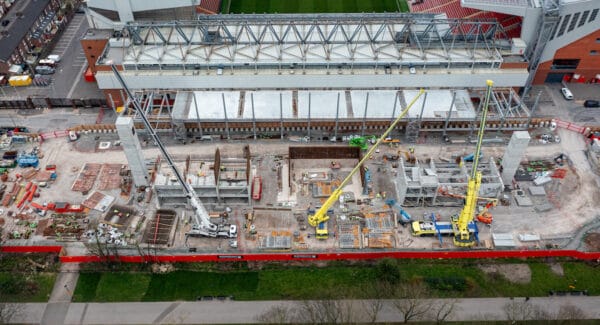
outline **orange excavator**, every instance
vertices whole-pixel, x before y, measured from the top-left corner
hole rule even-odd
[[[488,210],[496,206],[498,202],[498,199],[494,198],[481,197],[477,197],[477,201],[487,201],[487,202],[483,210],[476,215],[475,219],[480,222],[486,224],[491,224],[493,220],[493,216]],[[440,188],[438,191],[438,194],[448,197],[463,199],[465,199],[466,195],[457,194],[449,192],[447,189]]]
[[[493,216],[488,210],[493,207],[497,205],[497,200],[491,200],[486,204],[484,208],[481,212],[477,214],[476,219],[478,221],[485,224],[490,225],[493,221]]]

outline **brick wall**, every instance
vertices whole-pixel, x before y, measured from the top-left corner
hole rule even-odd
[[[553,60],[546,61],[540,64],[538,71],[534,80],[534,84],[539,84],[545,81],[549,73],[570,73],[579,74],[585,79],[586,83],[600,73],[600,30],[597,31],[566,46],[556,51],[556,53]],[[576,69],[564,70],[555,70],[551,69],[552,64],[555,59],[581,59]],[[591,51],[596,51],[595,54]]]

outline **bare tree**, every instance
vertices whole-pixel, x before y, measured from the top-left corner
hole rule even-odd
[[[579,320],[586,319],[587,317],[586,313],[580,308],[571,304],[567,303],[568,304],[561,305],[558,311],[555,316],[555,320],[562,320],[564,324],[574,323]]]
[[[367,318],[367,322],[372,323],[376,323],[378,315],[383,308],[384,304],[384,300],[389,298],[393,296],[394,289],[392,284],[386,281],[377,281],[364,286],[363,286],[361,291],[364,292],[367,297],[373,297],[370,299],[366,299],[361,301],[362,306],[365,312]]]
[[[431,308],[431,319],[434,319],[436,322],[436,324],[441,324],[445,322],[454,312],[456,304],[456,300],[442,299],[444,300],[439,300],[432,303]]]
[[[281,304],[283,305],[278,305],[270,307],[263,313],[256,317],[256,320],[261,323],[268,324],[276,324],[293,323],[296,317],[294,308],[288,306]]]
[[[394,307],[400,312],[404,323],[407,323],[412,320],[417,320],[423,318],[431,309],[432,301],[427,299],[427,291],[425,286],[421,283],[410,282],[412,283],[404,283],[397,286],[395,293],[395,298],[392,302]]]
[[[524,301],[518,301],[514,299],[504,305],[503,308],[508,320],[512,322],[530,320],[535,319],[536,313],[534,305],[528,302]]]
[[[356,322],[357,316],[354,311],[354,304],[352,300],[344,300],[327,299],[323,300],[312,300],[300,302],[296,313],[297,316],[294,322],[313,324],[352,324]]]

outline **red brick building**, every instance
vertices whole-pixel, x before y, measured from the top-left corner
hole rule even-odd
[[[573,42],[557,50],[556,51],[552,60],[546,61],[540,64],[534,81],[534,85],[548,81],[560,81],[564,79],[567,82],[583,82],[600,83],[600,30],[597,31]]]
[[[35,63],[37,57],[44,45],[48,43],[57,32],[59,25],[64,24],[64,18],[57,15],[58,10],[61,4],[60,0],[20,0],[13,3],[4,13],[0,21],[0,75],[7,75],[12,73],[9,70],[12,65],[21,65],[25,63]]]

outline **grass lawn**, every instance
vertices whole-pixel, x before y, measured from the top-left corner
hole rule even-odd
[[[30,275],[26,275],[17,273],[0,272],[0,302],[46,302],[48,299],[53,288],[56,277],[56,273],[39,273]]]
[[[408,12],[408,6],[405,0],[303,0],[224,0],[222,3],[222,11],[224,14],[229,6],[229,13],[349,13],[372,12],[396,12],[400,10],[403,12]]]
[[[81,273],[74,297],[74,301],[157,301],[194,300],[199,296],[233,295],[238,300],[299,299],[322,298],[331,293],[359,298],[368,298],[363,287],[377,279],[376,271],[374,266],[331,266],[326,268],[308,267],[290,267],[277,266],[256,271],[207,272],[203,271],[177,271],[165,274],[133,273]],[[485,297],[508,296],[546,296],[549,290],[569,290],[569,285],[574,285],[577,290],[588,290],[590,295],[600,295],[600,272],[595,268],[579,262],[568,262],[562,263],[565,275],[559,276],[553,273],[548,265],[543,263],[531,262],[532,282],[527,284],[514,284],[498,275],[487,275],[473,264],[465,261],[450,263],[425,263],[421,261],[400,260],[398,263],[402,280],[419,278],[426,279],[459,279],[467,284],[465,290],[434,290],[434,295],[442,297]]]

